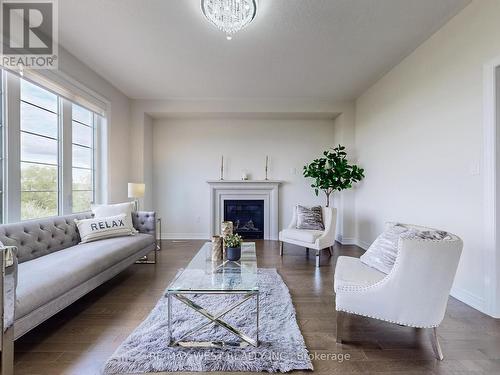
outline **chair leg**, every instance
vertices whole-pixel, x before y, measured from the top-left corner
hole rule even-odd
[[[432,333],[431,339],[434,352],[438,360],[442,361],[444,358],[440,344],[438,339],[437,328],[438,327],[434,327]]]
[[[320,250],[316,250],[316,267],[320,267]]]
[[[282,241],[280,241],[280,256],[283,256],[283,246],[284,246]]]
[[[333,256],[333,246],[329,246],[331,247],[328,247],[328,249],[330,256]]]
[[[343,325],[344,321],[345,313],[341,311],[336,311],[336,342],[341,345],[342,341],[343,329]]]

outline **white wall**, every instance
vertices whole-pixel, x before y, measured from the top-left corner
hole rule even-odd
[[[60,47],[59,54],[59,68],[62,72],[86,87],[95,92],[107,100],[109,104],[107,132],[108,136],[108,145],[107,156],[108,162],[107,169],[108,173],[107,184],[107,200],[110,202],[118,202],[128,200],[127,195],[127,182],[129,182],[130,156],[129,144],[130,128],[130,103],[129,98],[67,51]]]
[[[304,164],[321,155],[322,151],[335,144],[333,120],[307,119],[298,119],[232,118],[226,117],[219,118],[176,118],[155,120],[153,128],[154,160],[153,170],[154,188],[154,200],[156,208],[162,218],[163,236],[167,238],[209,238],[209,190],[206,181],[219,178],[220,160],[222,153],[226,159],[224,179],[240,179],[242,170],[246,169],[253,179],[264,179],[265,156],[269,154],[269,178],[286,181],[280,189],[280,227],[287,225],[291,215],[293,205],[298,202],[308,205],[317,204],[324,204],[324,196],[317,198],[310,187],[310,182],[302,176],[302,168]]]
[[[151,119],[179,117],[218,118],[247,118],[251,117],[260,119],[273,118],[302,118],[317,119],[334,118],[335,138],[335,144],[341,143],[350,146],[354,145],[354,102],[343,102],[302,98],[294,99],[261,98],[249,99],[180,99],[158,100],[131,100],[131,131],[129,152],[131,156],[130,165],[130,179],[136,181],[146,183],[146,191],[142,207],[146,209],[157,209],[156,202],[153,198],[153,192],[156,188],[156,183],[152,183],[150,189],[147,182],[151,180],[152,161],[153,157],[150,151],[153,147],[150,126]],[[338,221],[338,234],[343,243],[354,243],[354,204],[353,191],[335,195],[335,205],[339,208]]]
[[[346,190],[340,193],[336,192],[334,194],[335,205],[338,209],[337,232],[336,236],[338,241],[345,245],[354,245],[358,244],[355,234],[355,226],[354,222],[355,212],[355,202],[354,198],[359,185],[355,184],[352,189]],[[351,110],[350,106],[345,108],[343,112],[334,120],[335,140],[335,146],[341,144],[346,147],[348,158],[351,163],[359,164],[357,152],[354,146],[354,113],[354,105]],[[363,167],[363,165],[358,166]]]
[[[494,268],[494,274],[490,274],[490,278],[492,286],[490,292],[490,299],[491,313],[498,318],[500,318],[500,251],[498,247],[498,235],[500,232],[500,221],[497,216],[500,211],[500,145],[500,56],[495,62],[495,77],[491,77],[494,82],[495,88],[494,87],[495,95],[493,107],[485,116],[490,116],[491,126],[494,131],[495,137],[492,137],[492,140],[495,144],[495,155],[490,155],[496,164],[496,170],[490,176],[495,182],[494,191],[491,192],[494,198],[496,204],[491,205],[494,211],[492,216],[496,217],[492,226],[493,231],[489,233],[489,239],[490,245],[488,250],[494,255],[490,258],[495,258],[495,262],[491,261],[490,268]],[[486,215],[490,215],[491,211],[487,209],[491,202],[488,202],[488,195],[485,202],[486,204]],[[486,119],[486,125],[489,119]],[[489,182],[487,178],[485,182]]]
[[[149,192],[144,198],[144,207],[147,209],[153,209],[154,207],[153,198],[154,194],[153,171],[153,123],[154,125],[153,119],[149,116],[145,114],[144,129],[144,161],[143,159],[144,167],[144,182]]]
[[[364,245],[371,243],[382,229],[385,221],[392,220],[433,226],[454,232],[463,238],[465,246],[453,290],[455,296],[481,310],[485,311],[486,297],[485,252],[483,246],[483,182],[481,174],[482,152],[483,65],[500,54],[500,0],[481,0],[475,1],[358,99],[356,105],[355,144],[359,161],[366,170],[366,178],[355,196],[356,220],[356,234],[360,243]]]

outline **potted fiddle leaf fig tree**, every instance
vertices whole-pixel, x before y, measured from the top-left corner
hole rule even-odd
[[[303,173],[304,177],[313,178],[314,180],[311,186],[314,190],[317,197],[320,190],[324,192],[326,196],[326,208],[330,203],[330,195],[335,191],[340,191],[351,188],[353,184],[361,181],[364,177],[364,169],[361,168],[354,164],[349,164],[344,146],[338,145],[337,147],[323,152],[323,157],[313,160],[310,164],[303,166]]]
[[[242,237],[238,234],[230,234],[225,237],[226,251],[226,256],[227,260],[232,261],[238,261],[241,257],[241,249]]]

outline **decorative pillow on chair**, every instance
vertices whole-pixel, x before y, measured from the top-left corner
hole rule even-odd
[[[120,215],[112,216],[105,218],[93,218],[80,220],[74,219],[77,226],[81,239],[81,243],[84,243],[113,237],[134,235],[136,232],[132,225],[126,219],[127,215],[121,213]]]
[[[361,262],[386,274],[388,274],[392,268],[397,256],[399,238],[414,238],[437,241],[444,240],[451,240],[452,236],[447,231],[433,230],[421,230],[403,224],[395,223],[387,223],[385,230],[372,244],[364,254],[360,258]]]
[[[322,217],[322,210],[321,206],[316,206],[309,208],[299,205],[297,205],[296,210],[297,217],[297,221],[296,228],[298,229],[321,230],[325,230]]]
[[[422,231],[415,231],[408,235],[408,237],[405,233],[405,238],[417,238],[427,240],[441,241],[442,240],[450,240],[453,238],[452,237],[448,232],[439,230],[424,230]]]
[[[403,235],[406,236],[413,236],[417,232],[413,229],[410,229],[401,224],[389,223],[384,231],[372,244],[368,249],[360,258],[361,262],[386,274],[389,273],[393,266],[397,255],[399,238]]]

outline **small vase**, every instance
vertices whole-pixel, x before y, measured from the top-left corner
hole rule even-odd
[[[233,234],[233,223],[230,221],[223,221],[221,224],[221,236],[224,238],[229,235]]]
[[[226,248],[225,239],[228,235],[232,235],[233,233],[233,222],[229,221],[223,221],[221,224],[221,236],[223,239],[223,257],[225,260],[226,256]]]
[[[226,259],[230,261],[236,261],[240,260],[241,256],[241,247],[237,247],[233,248],[231,247],[227,247],[226,250]]]
[[[222,260],[223,256],[223,252],[222,247],[223,247],[222,242],[222,238],[219,236],[213,236],[212,239],[212,250],[211,257],[213,262],[217,261]]]

